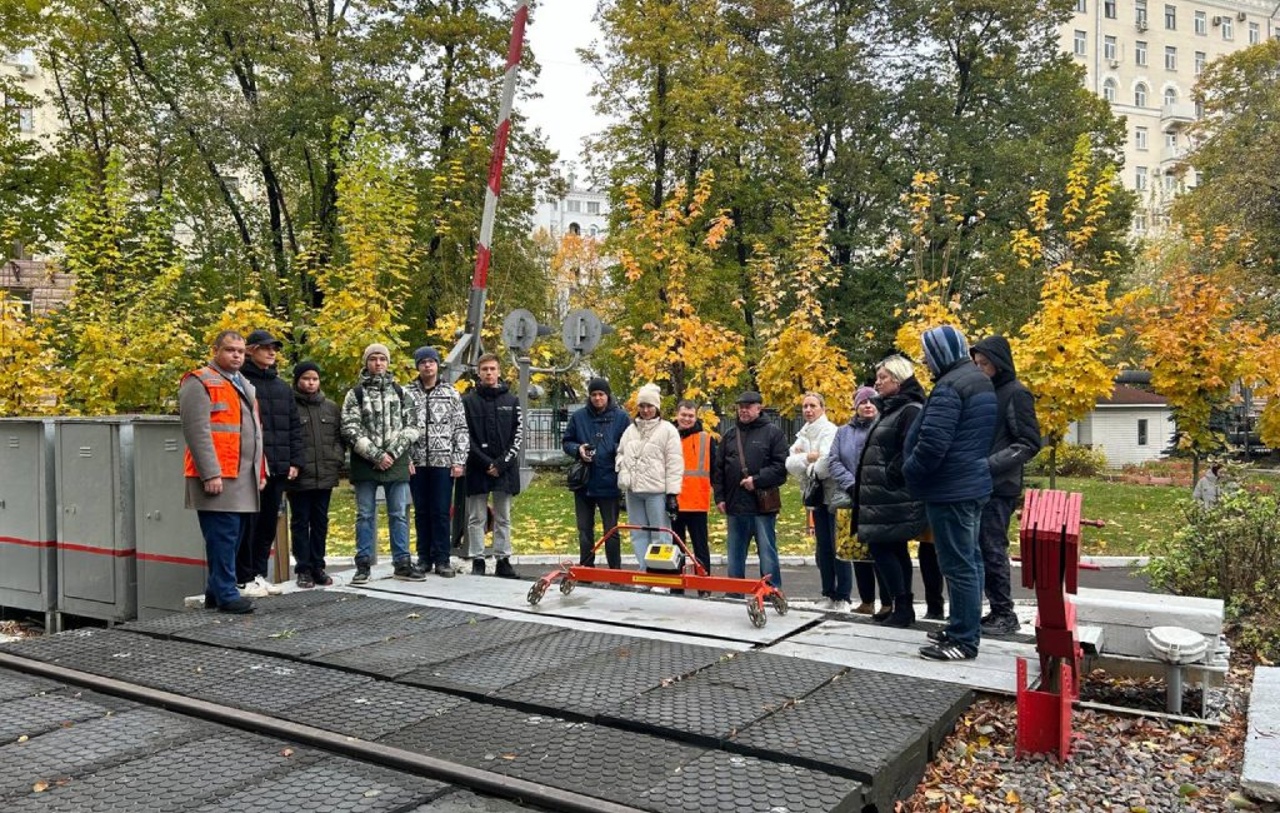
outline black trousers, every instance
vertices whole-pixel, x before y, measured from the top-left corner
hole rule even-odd
[[[260,511],[256,514],[250,514],[237,552],[236,563],[236,582],[242,584],[253,581],[256,576],[268,577],[270,555],[276,536],[278,516],[287,482],[287,475],[268,476],[266,486],[260,492]]]
[[[702,564],[708,574],[712,573],[710,559],[708,521],[708,512],[696,511],[682,511],[677,514],[672,527],[673,531],[683,539],[692,550],[697,561]]]
[[[919,543],[918,558],[921,577],[924,586],[927,611],[932,612],[944,612],[944,578],[938,560],[934,543]]]
[[[1010,570],[1008,528],[1011,515],[1018,500],[1018,496],[1000,496],[992,495],[984,507],[980,519],[979,540],[984,568],[984,591],[989,602],[992,613],[999,615],[1013,614]]]
[[[296,573],[314,573],[325,569],[325,556],[332,489],[309,489],[286,492],[290,507],[290,524],[291,546]]]
[[[598,509],[603,526],[602,534],[618,525],[619,509],[619,497],[589,497],[582,491],[578,491],[574,493],[575,503],[575,515],[580,547],[580,566],[595,566],[594,546],[598,538],[595,532],[595,515]],[[618,534],[614,534],[605,544],[605,550],[608,567],[618,570],[621,566],[620,541]]]

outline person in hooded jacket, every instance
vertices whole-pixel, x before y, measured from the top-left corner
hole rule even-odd
[[[241,373],[253,386],[257,394],[268,473],[267,485],[262,490],[259,512],[249,520],[237,554],[237,581],[245,595],[256,597],[279,594],[282,590],[268,578],[270,556],[276,537],[278,518],[286,487],[297,477],[304,458],[300,418],[292,387],[278,376],[277,358],[283,344],[266,330],[254,330],[246,339],[246,357]]]
[[[321,388],[320,368],[313,361],[303,361],[293,368],[293,388],[300,419],[304,449],[303,464],[286,492],[290,507],[291,548],[295,564],[296,583],[301,589],[333,585],[333,579],[327,574],[325,557],[332,490],[338,485],[345,454],[340,432],[341,416],[338,405],[325,396]]]
[[[996,391],[997,413],[995,436],[987,460],[993,482],[992,494],[983,509],[980,522],[980,540],[984,569],[984,590],[990,606],[990,613],[982,619],[982,634],[995,636],[1016,634],[1021,626],[1012,607],[1008,526],[1022,491],[1024,465],[1039,452],[1042,442],[1033,395],[1017,378],[1010,345],[1004,337],[996,335],[976,343],[970,351],[975,364],[991,381]]]
[[[630,424],[628,415],[613,399],[609,382],[605,378],[595,377],[588,381],[588,403],[571,415],[561,444],[565,454],[590,466],[587,486],[574,492],[576,520],[580,552],[580,565],[591,567],[595,565],[595,517],[598,510],[605,533],[618,525],[620,491],[617,482],[616,455],[619,441]],[[606,561],[611,569],[621,568],[620,540],[616,534],[605,542]]]
[[[876,402],[877,392],[871,387],[863,386],[856,390],[854,396],[854,410],[847,423],[838,429],[828,454],[818,463],[817,473],[826,486],[824,497],[827,509],[837,523],[851,521],[857,494],[857,479],[859,467],[866,441],[879,414]],[[871,561],[852,561],[851,572],[859,594],[860,605],[852,610],[855,614],[872,615],[875,611],[874,605],[877,582],[880,589],[881,604],[886,618],[892,612],[893,594]]]
[[[523,416],[518,397],[510,392],[501,375],[499,358],[488,352],[477,361],[478,384],[462,399],[470,439],[465,478],[466,491],[468,555],[472,561],[473,575],[484,575],[486,571],[485,549],[485,531],[491,501],[493,514],[493,547],[496,560],[495,575],[501,578],[520,578],[509,561],[512,551],[510,518],[512,500],[521,491],[520,452],[523,440]]]
[[[932,660],[966,660],[976,658],[981,636],[983,563],[978,541],[981,512],[991,493],[992,481],[987,459],[995,433],[997,401],[992,383],[972,362],[964,334],[954,326],[944,325],[926,331],[921,338],[926,362],[936,381],[920,416],[907,434],[903,472],[912,496],[924,502],[940,566],[948,584],[951,605],[947,628],[933,637],[934,643],[921,648],[920,656]]]
[[[909,627],[915,620],[912,572],[908,541],[919,538],[928,525],[923,503],[911,494],[902,472],[907,434],[918,418],[926,396],[914,372],[914,365],[903,356],[895,355],[882,360],[876,367],[875,390],[880,399],[880,414],[870,429],[857,465],[855,510],[858,538],[868,546],[876,566],[892,599],[890,613],[876,613],[876,621],[900,628]],[[930,581],[921,556],[922,576],[927,586]],[[919,549],[924,550],[929,543],[922,543]]]
[[[822,396],[814,391],[802,395],[801,410],[805,422],[799,430],[785,462],[787,472],[799,481],[802,494],[816,493],[817,504],[807,500],[808,510],[812,512],[815,544],[815,561],[819,572],[823,599],[819,609],[849,613],[852,588],[852,564],[836,558],[834,512],[828,509],[825,493],[829,472],[825,471],[826,458],[837,433],[837,428],[825,414],[825,402]]]

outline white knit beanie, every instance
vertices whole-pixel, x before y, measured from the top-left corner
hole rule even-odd
[[[642,386],[639,390],[637,396],[637,405],[641,405],[648,404],[660,409],[661,407],[661,389],[655,384],[650,383]]]

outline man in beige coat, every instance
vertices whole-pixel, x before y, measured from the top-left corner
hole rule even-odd
[[[236,552],[246,522],[259,511],[259,491],[267,480],[254,388],[240,373],[245,357],[245,339],[235,331],[222,331],[214,341],[212,362],[183,376],[179,394],[179,406],[186,448],[183,470],[186,478],[186,507],[196,510],[205,541],[208,576],[205,598],[206,607],[229,613],[252,613],[253,603],[239,594],[235,579]]]

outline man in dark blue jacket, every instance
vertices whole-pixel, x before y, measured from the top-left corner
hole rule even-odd
[[[600,376],[588,381],[588,404],[571,415],[563,438],[562,449],[571,458],[581,460],[591,467],[587,486],[575,492],[575,514],[580,546],[580,565],[595,566],[594,547],[596,538],[594,534],[595,514],[599,511],[604,533],[616,526],[618,521],[620,493],[615,465],[618,444],[630,421],[626,413],[612,398],[609,382]],[[620,540],[616,534],[604,545],[609,568],[621,568]]]
[[[1017,378],[1010,345],[1004,337],[997,334],[973,345],[971,354],[978,369],[991,380],[996,392],[998,408],[995,437],[987,460],[993,481],[992,496],[983,509],[980,525],[980,543],[984,564],[984,588],[990,607],[990,614],[982,619],[982,635],[1010,635],[1019,632],[1020,623],[1012,608],[1008,524],[1022,490],[1024,464],[1034,457],[1043,446],[1033,396]]]
[[[979,543],[979,526],[982,509],[991,494],[992,481],[987,459],[995,429],[997,402],[992,382],[971,362],[967,340],[958,328],[946,325],[926,331],[922,338],[925,360],[937,382],[906,439],[903,473],[911,494],[925,503],[926,515],[933,533],[938,561],[948,584],[951,603],[948,625],[943,632],[929,634],[935,642],[919,650],[922,657],[935,660],[964,660],[976,658],[981,634],[983,567]]]

